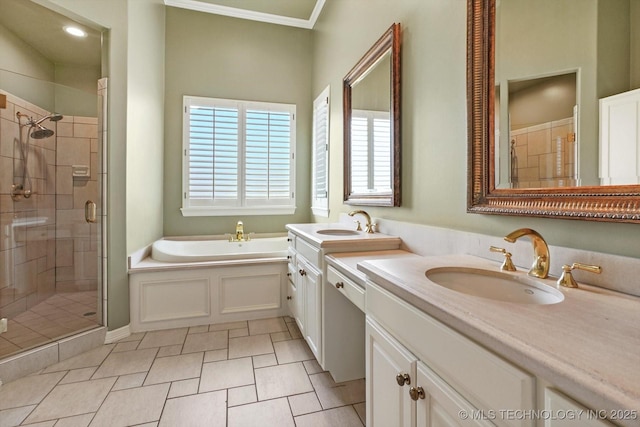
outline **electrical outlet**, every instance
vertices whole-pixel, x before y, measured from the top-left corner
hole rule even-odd
[[[0,320],[0,333],[3,333],[7,331],[8,329],[7,318],[3,318],[1,319]]]

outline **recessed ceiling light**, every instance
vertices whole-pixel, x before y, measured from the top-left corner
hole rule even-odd
[[[64,28],[65,32],[66,32],[71,35],[77,37],[86,37],[87,33],[83,30],[77,27],[73,26],[65,26]]]

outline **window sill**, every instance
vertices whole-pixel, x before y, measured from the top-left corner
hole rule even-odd
[[[194,207],[180,208],[181,212],[184,217],[209,216],[236,216],[241,215],[246,216],[269,215],[291,215],[295,213],[295,206],[287,206],[267,207],[263,206],[261,207],[240,208],[236,207]]]

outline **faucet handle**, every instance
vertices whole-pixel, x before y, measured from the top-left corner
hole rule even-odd
[[[504,254],[505,258],[503,263],[500,268],[501,270],[506,271],[517,271],[517,270],[511,259],[512,255],[510,252],[506,251],[506,249],[493,246],[490,246],[489,250],[492,252],[496,252]]]
[[[577,269],[597,274],[601,273],[602,269],[600,266],[583,264],[579,263],[574,263],[571,265],[562,265],[563,272],[560,278],[558,279],[557,284],[561,286],[572,288],[576,288],[579,286],[572,275],[572,270]]]
[[[356,231],[362,231],[361,222],[358,220],[354,220],[354,222],[356,225]]]

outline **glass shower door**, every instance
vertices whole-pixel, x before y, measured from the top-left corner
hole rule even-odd
[[[99,137],[97,113],[97,95],[0,70],[0,94],[4,95],[4,108],[0,109],[0,264],[0,318],[5,319],[8,329],[0,334],[0,359],[46,343],[102,325],[100,306],[102,288],[100,279],[101,239],[100,215],[95,222],[86,222],[85,205],[88,199],[101,205],[101,141]]]

